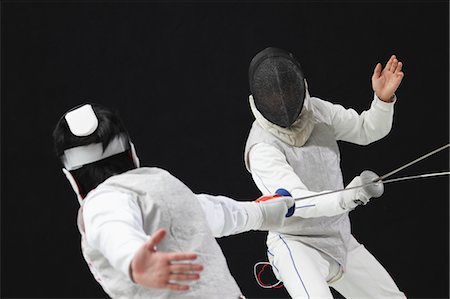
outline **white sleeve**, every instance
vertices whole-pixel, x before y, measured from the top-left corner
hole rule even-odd
[[[389,103],[381,101],[375,94],[370,109],[359,114],[353,109],[347,109],[340,105],[334,104],[321,100],[317,101],[319,109],[325,109],[329,110],[328,113],[331,117],[331,123],[335,131],[336,140],[341,140],[361,145],[366,145],[384,137],[391,131],[393,119],[395,98],[393,102]]]
[[[263,195],[275,194],[276,190],[280,188],[286,189],[295,198],[319,194],[320,192],[309,191],[288,163],[283,153],[273,146],[265,143],[258,143],[251,148],[249,154],[249,165],[252,177],[255,183]],[[306,218],[339,215],[348,211],[344,209],[340,206],[341,193],[335,193],[329,195],[300,200],[296,200],[296,207],[294,215],[299,217]]]
[[[120,192],[106,191],[102,191],[87,199],[83,207],[83,219],[85,227],[85,234],[88,245],[101,252],[114,268],[120,271],[131,279],[129,270],[130,264],[136,252],[149,238],[142,229],[143,222],[141,212],[136,200],[129,194]]]
[[[262,213],[256,202],[237,201],[224,196],[215,196],[204,194],[196,194],[197,197],[205,214],[206,219],[215,238],[236,234],[254,229],[258,229],[261,226],[263,219]]]

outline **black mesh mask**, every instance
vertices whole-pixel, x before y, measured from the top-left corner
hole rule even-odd
[[[258,110],[266,119],[275,124],[282,127],[290,127],[297,119],[302,109],[306,91],[304,76],[299,62],[294,58],[292,54],[284,50],[276,48],[267,48],[260,52],[252,59],[249,69],[249,83],[251,92],[256,106]]]

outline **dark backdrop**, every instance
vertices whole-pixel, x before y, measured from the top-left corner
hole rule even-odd
[[[148,2],[34,2],[2,1],[2,43],[1,154],[1,297],[81,298],[106,297],[91,275],[81,256],[76,221],[78,204],[52,152],[51,131],[62,113],[73,106],[89,100],[117,109],[128,127],[143,164],[165,168],[186,183],[193,191],[228,195],[241,200],[254,200],[259,194],[243,164],[243,147],[253,118],[248,107],[247,67],[254,54],[269,45],[289,49],[300,59],[308,79],[311,94],[361,111],[369,107],[372,97],[370,78],[376,62],[385,63],[391,54],[396,54],[404,64],[405,77],[399,90],[393,129],[387,137],[366,147],[341,142],[342,164],[345,183],[365,169],[371,169],[381,175],[449,141],[449,6],[447,1],[401,2],[218,2],[214,3]],[[449,208],[448,177],[405,182],[388,185],[383,197],[351,213],[354,234],[387,268],[401,289],[411,298],[448,298],[449,276]],[[287,297],[285,290],[262,290],[254,280],[252,270],[255,262],[265,260],[265,233],[251,232],[219,240],[234,276],[245,294],[251,298]],[[444,151],[401,172],[397,176],[448,170],[448,151]]]

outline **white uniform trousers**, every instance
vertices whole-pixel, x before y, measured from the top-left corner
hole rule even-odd
[[[299,299],[333,299],[332,293],[329,288],[331,286],[347,299],[405,299],[406,297],[398,288],[393,280],[384,268],[363,245],[360,244],[351,236],[347,261],[344,272],[340,265],[330,257],[319,251],[296,240],[288,239],[279,235],[271,234],[268,239],[268,257],[275,275],[282,282],[292,298]]]

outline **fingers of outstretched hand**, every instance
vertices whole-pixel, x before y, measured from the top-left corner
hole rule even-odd
[[[170,273],[169,280],[172,281],[189,281],[198,280],[200,277],[201,276],[197,273],[172,273],[171,275]]]
[[[169,267],[170,273],[168,277],[168,281],[165,288],[170,289],[176,291],[188,291],[190,286],[176,283],[176,282],[181,281],[192,281],[199,280],[200,278],[199,272],[203,270],[203,266],[199,264],[188,264],[176,263],[178,264],[173,264]]]
[[[167,283],[165,287],[166,289],[170,289],[176,291],[187,291],[189,290],[189,286],[188,285],[184,285],[173,283]]]
[[[151,237],[148,241],[147,241],[145,246],[147,250],[154,250],[156,245],[158,244],[163,240],[166,234],[166,231],[163,229],[158,229]]]
[[[402,68],[403,64],[400,62],[399,62],[397,67],[395,71],[396,78],[401,81],[403,79],[404,75],[403,71],[402,73]]]
[[[376,66],[375,66],[372,78],[375,79],[379,78],[381,74],[382,69],[382,65],[379,63],[378,62]]]
[[[390,68],[389,71],[393,73],[393,71],[394,73],[398,65],[399,61],[395,58],[393,60]]]
[[[171,265],[170,268],[171,273],[175,273],[194,272],[199,272],[203,270],[203,266],[199,264],[176,263]]]
[[[392,66],[394,62],[395,59],[396,61],[396,56],[394,55],[392,55],[386,64],[385,68],[383,69],[386,71],[392,71]]]
[[[169,260],[174,261],[190,260],[194,260],[197,258],[197,254],[196,253],[186,252],[177,252],[175,253],[168,253],[167,256]]]
[[[401,64],[403,63],[399,61],[395,70],[395,73],[397,73],[401,72],[403,64]]]

